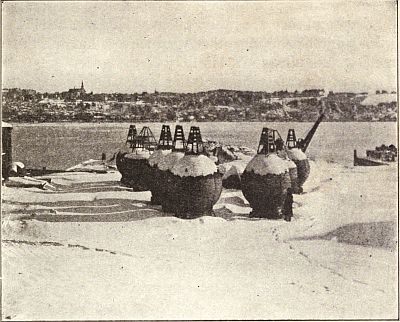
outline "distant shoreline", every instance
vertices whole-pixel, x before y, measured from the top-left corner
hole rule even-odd
[[[170,123],[172,124],[177,123],[181,124],[200,123],[312,123],[316,120],[291,120],[287,121],[279,120],[257,120],[235,121],[162,121],[158,120],[152,121],[96,121],[87,122],[83,121],[57,121],[35,122],[20,122],[5,120],[2,121],[13,124],[31,125],[40,124],[111,124],[131,124],[140,123],[138,124],[147,123]],[[324,120],[321,122],[330,123],[397,123],[399,120],[358,120],[360,121],[352,120]]]

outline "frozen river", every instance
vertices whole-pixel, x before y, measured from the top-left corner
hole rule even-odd
[[[110,156],[124,145],[129,125],[128,123],[47,123],[43,124],[14,124],[13,137],[14,144],[13,149],[14,160],[23,162],[30,168],[64,169],[87,159],[99,159],[103,151]],[[357,149],[360,155],[365,155],[365,149],[370,149],[382,144],[396,144],[396,122],[376,122],[342,123],[322,122],[318,129],[307,152],[310,158],[337,162],[343,164],[351,164],[353,159],[353,150]],[[304,137],[314,123],[275,123],[255,122],[251,123],[205,122],[203,123],[182,123],[186,134],[192,125],[198,125],[202,132],[203,138],[222,142],[228,144],[257,148],[260,134],[263,127],[267,126],[278,130],[285,140],[289,128],[294,128],[298,137]],[[157,140],[161,129],[161,123],[148,123],[144,124],[135,124],[139,132],[143,125],[149,125]],[[171,125],[173,131],[175,123],[166,123]]]

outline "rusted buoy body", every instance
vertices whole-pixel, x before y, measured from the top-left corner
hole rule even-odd
[[[185,155],[177,161],[171,170],[172,175],[171,180],[172,194],[169,201],[174,201],[173,210],[177,217],[188,219],[196,218],[205,215],[213,215],[213,207],[220,197],[222,190],[222,175],[213,161],[203,154],[203,146],[199,127],[191,127],[187,144]]]
[[[142,191],[149,190],[151,171],[148,160],[157,143],[150,129],[145,126],[137,136],[130,136],[132,133],[132,128],[131,126],[128,135],[127,143],[132,150],[131,152],[118,152],[116,158],[116,163],[118,171],[122,174],[121,183],[133,189],[133,191]]]
[[[282,218],[282,209],[286,196],[288,188],[292,186],[287,165],[285,161],[280,158],[275,154],[272,153],[267,155],[258,154],[248,164],[242,176],[241,181],[242,190],[243,194],[248,201],[253,210],[251,214],[252,217],[260,217],[273,219]]]
[[[186,155],[174,165],[171,171],[173,175],[172,180],[172,185],[175,189],[173,198],[175,202],[174,209],[176,216],[187,219],[199,217],[205,215],[213,215],[213,207],[220,197],[222,190],[222,175],[214,163],[209,158],[204,155]]]
[[[258,149],[257,154],[248,164],[245,169],[241,178],[242,193],[248,201],[253,210],[250,216],[255,217],[277,219],[282,217],[282,208],[286,198],[288,188],[291,187],[291,183],[287,161],[285,161],[277,155],[275,146],[277,131],[272,129],[264,128],[262,132]]]
[[[121,183],[133,189],[133,191],[144,191],[148,190],[149,182],[150,171],[150,167],[148,163],[148,159],[150,155],[149,151],[144,150],[130,153],[122,152],[124,153],[118,152],[116,159],[117,170],[118,169],[122,176]]]
[[[158,166],[159,172],[159,180],[162,191],[163,196],[161,199],[162,210],[165,212],[172,213],[174,212],[174,206],[180,201],[176,199],[175,192],[177,188],[177,181],[173,179],[175,178],[171,171],[173,167],[180,159],[184,157],[184,153],[179,151],[173,151],[167,155],[160,162]]]

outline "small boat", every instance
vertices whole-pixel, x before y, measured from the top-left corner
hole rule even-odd
[[[393,145],[387,146],[383,145],[374,149],[376,150],[366,150],[366,157],[362,158],[357,156],[357,152],[358,151],[354,150],[354,166],[374,166],[389,165],[389,163],[397,161],[397,148]]]

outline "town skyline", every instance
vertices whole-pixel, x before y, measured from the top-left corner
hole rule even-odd
[[[60,90],[54,91],[41,91],[34,88],[12,87],[3,87],[3,91],[8,90],[26,90],[44,94],[46,93],[53,94],[57,93],[59,94],[66,93],[70,91],[79,91],[80,89],[84,89],[85,93],[102,94],[116,94],[114,93],[126,94],[159,93],[187,94],[194,94],[199,93],[219,91],[248,92],[260,92],[268,94],[287,92],[290,93],[294,93],[296,92],[301,93],[305,91],[313,90],[318,90],[323,91],[326,96],[329,92],[338,93],[343,93],[384,94],[397,94],[397,90],[390,90],[386,88],[378,88],[374,90],[366,91],[333,91],[319,87],[315,88],[305,88],[290,90],[287,88],[279,89],[274,91],[262,90],[243,90],[223,88],[216,88],[202,91],[190,92],[184,92],[162,91],[156,89],[156,88],[152,91],[130,91],[124,92],[120,91],[100,92],[95,92],[86,87],[86,82],[82,79],[79,84],[75,84],[75,86],[68,86]]]
[[[30,88],[42,92],[60,92],[84,81],[88,90],[97,93],[171,92],[180,93],[192,93],[220,89],[247,91],[290,91],[317,88],[339,92],[373,92],[378,89],[396,90],[396,2],[390,1],[340,2],[258,2],[247,4],[240,2],[195,3],[125,2],[63,2],[51,3],[3,2],[3,88]]]

